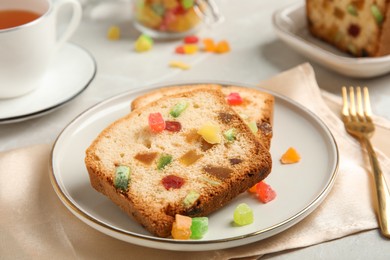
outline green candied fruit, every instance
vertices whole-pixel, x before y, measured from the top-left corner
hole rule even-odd
[[[159,16],[163,16],[165,12],[165,8],[163,4],[159,3],[154,3],[156,4],[152,4],[151,7],[154,12],[155,13]]]
[[[348,44],[347,47],[347,49],[351,54],[356,55],[357,55],[357,51],[358,53],[356,46],[355,46],[352,44]]]
[[[370,10],[371,8],[371,12],[375,19],[378,24],[381,24],[382,23],[384,19],[383,15],[380,10],[378,6],[374,4],[372,6],[371,4]]]
[[[256,134],[258,132],[258,128],[256,122],[252,121],[248,123],[248,125],[250,129],[252,132],[252,133]]]
[[[187,208],[193,205],[198,198],[199,198],[200,194],[198,192],[191,190],[193,191],[190,191],[184,199],[183,203],[186,208]]]
[[[225,138],[229,141],[234,141],[236,138],[236,130],[233,128],[231,128],[225,131],[224,132],[223,134]]]
[[[254,220],[253,211],[247,204],[243,203],[240,203],[236,208],[234,212],[234,223],[235,223],[240,226],[248,225],[249,224],[253,223]]]
[[[130,168],[127,166],[118,166],[117,168],[116,166],[115,173],[114,186],[118,189],[125,191],[128,189],[128,185],[130,180]]]
[[[177,118],[188,106],[188,102],[184,101],[182,101],[178,103],[171,109],[170,114],[172,117]]]
[[[206,217],[195,217],[193,218],[192,219],[192,223],[190,228],[191,230],[191,234],[190,238],[193,239],[200,239],[207,233],[208,229],[208,218]]]
[[[181,0],[181,2],[182,6],[186,9],[188,9],[194,6],[194,0]]]
[[[165,167],[166,166],[172,162],[172,156],[168,154],[165,154],[161,155],[158,161],[157,165],[157,169],[160,170],[164,169]]]
[[[347,12],[352,15],[354,16],[358,16],[358,13],[356,8],[353,4],[349,4],[347,7]]]

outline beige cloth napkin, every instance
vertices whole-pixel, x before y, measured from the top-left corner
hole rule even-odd
[[[226,259],[240,257],[248,257],[255,258],[263,254],[307,246],[349,235],[360,231],[378,228],[373,206],[373,199],[371,191],[371,180],[369,164],[365,158],[359,143],[345,133],[343,125],[336,115],[332,113],[328,105],[338,112],[340,107],[340,100],[327,93],[321,92],[316,82],[314,73],[310,64],[303,64],[262,83],[261,86],[286,95],[304,105],[320,117],[328,125],[335,137],[340,150],[340,170],[334,186],[327,198],[315,211],[302,221],[288,230],[268,239],[237,248],[205,252],[175,252],[146,248],[126,243],[103,234],[91,228],[79,220],[66,209],[53,191],[49,178],[49,161],[51,145],[45,144],[0,153],[0,258],[5,259],[112,259]],[[382,125],[375,136],[374,143],[390,156],[389,144],[390,123],[380,118]],[[379,158],[383,171],[389,180],[390,160],[383,153],[378,151]]]

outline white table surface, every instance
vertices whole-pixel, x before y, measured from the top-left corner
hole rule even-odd
[[[295,52],[277,38],[273,28],[271,18],[274,11],[297,2],[292,0],[245,0],[237,1],[221,0],[217,1],[227,21],[213,28],[206,28],[200,32],[199,37],[210,37],[216,40],[226,39],[230,42],[232,50],[229,54],[220,55],[201,53],[184,57],[173,54],[174,48],[181,43],[177,41],[156,42],[153,49],[147,53],[140,54],[133,51],[133,45],[138,33],[131,24],[131,14],[129,5],[125,0],[107,1],[102,1],[103,8],[96,7],[87,11],[81,24],[71,41],[89,51],[95,58],[97,65],[97,74],[87,90],[75,99],[58,110],[41,117],[17,123],[0,125],[0,152],[12,149],[40,143],[53,143],[60,132],[72,119],[96,103],[114,95],[135,88],[146,87],[152,84],[176,81],[219,80],[255,84],[310,60]],[[265,256],[264,259],[390,259],[390,241],[381,237],[378,230],[373,230],[302,249]],[[390,120],[390,74],[372,79],[355,79],[342,76],[311,62],[316,74],[318,83],[321,88],[339,96],[341,85],[368,85],[372,99],[373,112]],[[122,38],[118,41],[107,41],[106,34],[108,27],[117,23],[122,29]],[[191,65],[191,69],[186,71],[169,68],[168,63],[172,60],[181,60]],[[115,11],[117,15],[112,15],[110,11]]]

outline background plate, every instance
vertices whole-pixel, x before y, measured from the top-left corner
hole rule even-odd
[[[148,90],[143,89],[131,91],[111,98],[96,105],[79,116],[65,128],[56,141],[52,151],[52,183],[60,199],[73,214],[92,227],[111,236],[134,244],[161,249],[189,251],[196,251],[213,250],[238,246],[261,240],[279,233],[297,223],[314,210],[330,191],[336,176],[338,165],[338,153],[337,146],[333,137],[326,126],[314,115],[297,104],[277,94],[270,92],[275,96],[274,135],[272,142],[271,152],[273,159],[273,171],[266,180],[277,192],[277,199],[267,204],[263,204],[248,193],[241,194],[226,206],[209,216],[209,231],[203,239],[181,241],[154,237],[131,219],[107,198],[96,191],[90,185],[87,171],[84,164],[85,151],[96,136],[110,123],[128,113],[130,109],[130,102],[139,95],[145,94]],[[232,222],[234,207],[243,202],[249,204],[254,211],[255,219],[253,224],[241,227],[233,227]],[[291,146],[296,148],[301,155],[302,159],[300,163],[289,165],[281,165],[279,161],[280,156]],[[211,82],[217,84],[221,82]]]
[[[280,10],[274,13],[273,18],[273,24],[276,32],[280,39],[282,40],[295,50],[310,59],[320,64],[329,69],[341,74],[358,78],[367,78],[382,75],[390,72],[390,55],[372,58],[355,58],[350,56],[346,53],[340,51],[334,47],[312,36],[308,30],[307,25],[305,3],[300,3]]]

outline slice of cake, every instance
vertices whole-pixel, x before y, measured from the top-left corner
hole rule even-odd
[[[200,85],[192,85],[169,87],[159,89],[152,91],[133,100],[131,107],[133,109],[139,108],[148,104],[164,96],[190,91],[200,88],[214,89],[218,89],[222,90],[226,100],[228,96],[234,93],[238,93],[242,100],[240,103],[230,105],[243,119],[248,125],[253,123],[256,127],[255,131],[260,140],[268,150],[270,147],[273,133],[272,130],[273,112],[274,104],[274,97],[270,94],[251,88],[235,86],[230,86],[222,87],[221,85],[209,84]]]
[[[272,165],[270,153],[260,142],[234,110],[226,103],[224,95],[218,90],[200,88],[192,91],[164,97],[132,111],[131,113],[113,123],[100,133],[87,150],[85,161],[92,186],[98,191],[107,196],[128,214],[153,234],[162,237],[169,237],[175,215],[179,214],[192,217],[205,216],[222,207],[235,197],[266,177],[270,173]]]
[[[340,0],[336,1],[328,0],[306,0],[306,9],[309,31],[315,36],[333,45],[343,51],[358,57],[370,56],[370,57],[390,55],[390,0]]]

